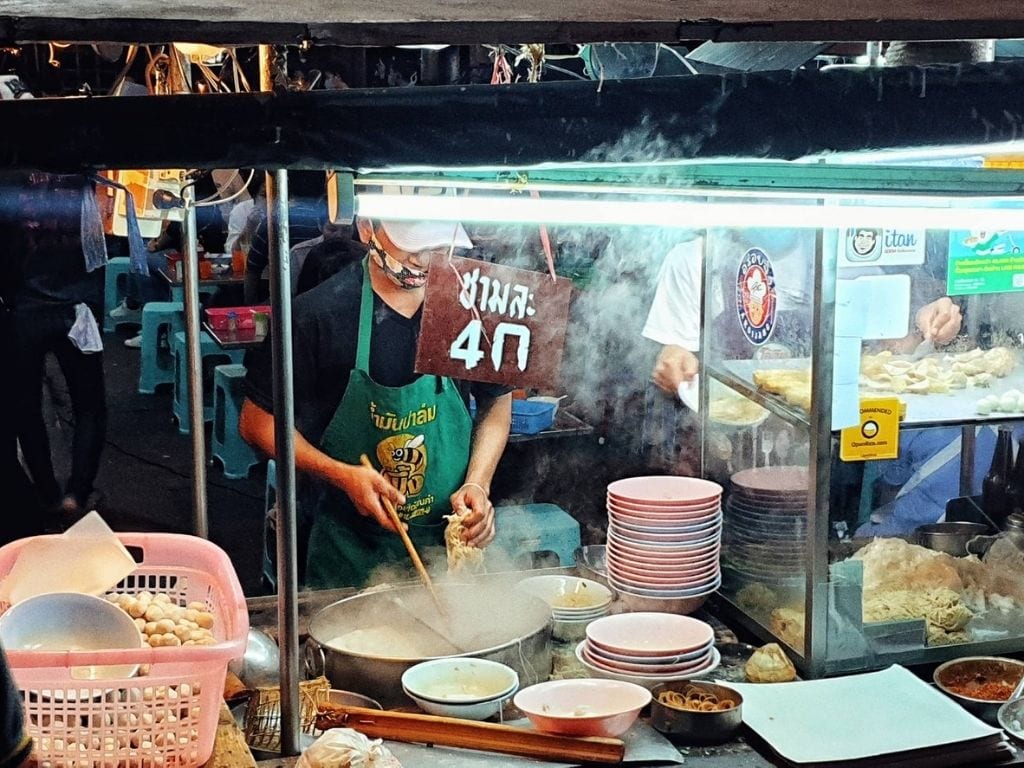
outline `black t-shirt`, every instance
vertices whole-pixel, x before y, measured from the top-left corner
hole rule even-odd
[[[29,174],[5,174],[2,180],[7,186],[4,206],[0,206],[0,257],[5,263],[4,296],[19,305],[88,303],[94,307],[102,306],[104,270],[86,271],[81,238],[81,214],[83,194],[92,194],[84,176],[76,174],[63,175],[36,172]]]
[[[349,265],[316,287],[296,297],[293,307],[293,368],[296,429],[311,443],[319,444],[323,433],[337,409],[348,383],[350,373],[355,366],[358,340],[359,310],[363,277],[362,266],[360,262]],[[422,310],[409,319],[394,311],[375,294],[369,369],[370,377],[380,385],[394,387],[407,385],[417,378],[414,367]],[[269,338],[261,347],[248,353],[245,362],[247,369],[245,392],[252,401],[269,412],[273,411],[271,353]],[[471,393],[479,400],[494,398],[510,391],[510,387],[486,383],[455,381],[467,404]]]

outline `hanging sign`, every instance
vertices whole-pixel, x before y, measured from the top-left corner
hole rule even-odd
[[[431,268],[428,275],[415,368],[417,372],[524,387],[553,387],[557,383],[563,353],[572,282],[564,278],[553,279],[547,274],[517,269],[470,259],[454,257],[441,260]]]
[[[947,282],[947,295],[964,295],[1024,291],[1024,232],[950,230],[949,235]]]
[[[777,297],[774,271],[770,258],[761,248],[751,248],[744,253],[737,270],[736,285],[736,308],[741,329],[748,342],[758,346],[763,345],[770,339],[776,323]]]
[[[860,400],[860,420],[858,424],[841,430],[840,443],[840,459],[847,462],[880,459],[896,459],[899,451],[899,427],[902,402],[897,398],[871,398]]]

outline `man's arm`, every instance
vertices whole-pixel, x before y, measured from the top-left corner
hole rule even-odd
[[[349,496],[359,514],[373,518],[384,528],[395,530],[380,498],[387,497],[396,505],[405,503],[405,497],[379,473],[371,469],[338,461],[318,449],[296,430],[294,436],[296,470],[321,479],[341,489]],[[268,456],[275,456],[275,428],[273,415],[248,398],[244,401],[240,417],[239,431],[242,438]]]
[[[478,416],[473,435],[469,462],[464,485],[451,496],[453,512],[463,516],[467,543],[477,547],[485,547],[495,536],[494,507],[490,500],[490,484],[506,445],[511,424],[511,407],[512,397],[510,393],[488,400],[478,400]]]

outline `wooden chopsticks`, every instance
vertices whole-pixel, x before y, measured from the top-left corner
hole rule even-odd
[[[407,532],[405,527],[390,499],[381,495],[381,500],[405,547],[421,580],[428,590],[439,611],[443,616],[448,617],[448,612],[435,590],[433,583],[421,560],[415,547]],[[377,471],[366,455],[362,454],[360,461],[362,465],[372,470]]]
[[[480,750],[560,761],[615,764],[623,761],[625,750],[622,740],[599,737],[574,737],[549,734],[502,724],[469,721],[461,719],[418,714],[395,712],[327,704],[321,705],[315,724],[322,730],[338,727],[347,727],[360,732],[368,737]]]

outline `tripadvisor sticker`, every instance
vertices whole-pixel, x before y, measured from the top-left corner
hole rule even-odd
[[[776,321],[777,297],[773,267],[767,254],[759,248],[750,248],[744,255],[737,270],[736,291],[736,306],[740,325],[744,335],[752,344],[760,346],[766,343],[771,337]]]
[[[859,461],[897,458],[899,449],[899,427],[901,404],[898,398],[861,399],[860,406],[860,420],[859,424],[841,430],[840,449],[840,459],[844,461]]]

